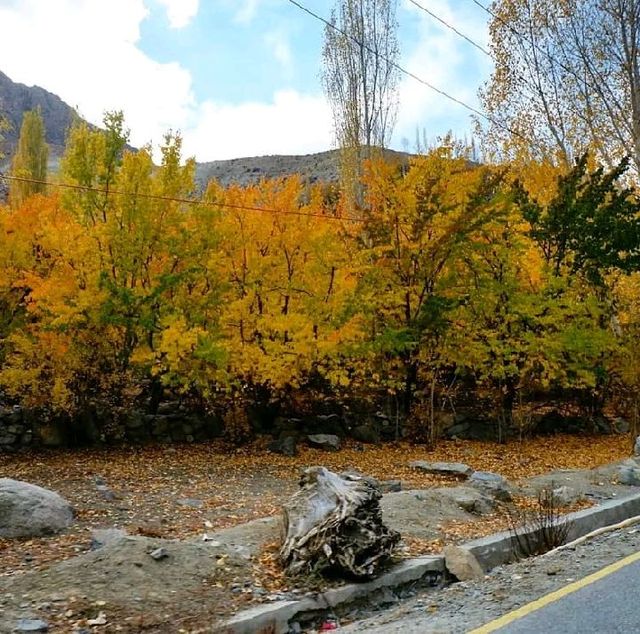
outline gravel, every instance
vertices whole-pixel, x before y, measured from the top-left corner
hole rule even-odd
[[[366,632],[370,634],[439,634],[465,632],[482,625],[576,580],[584,577],[622,558],[640,550],[640,525],[602,535],[570,549],[554,552],[543,556],[496,568],[481,580],[454,584],[439,590],[422,592],[387,611],[347,624],[344,618],[342,622],[342,632]]]

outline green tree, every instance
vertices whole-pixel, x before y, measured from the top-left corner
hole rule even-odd
[[[571,275],[582,273],[590,282],[602,286],[606,273],[613,270],[628,273],[640,270],[640,203],[634,190],[624,187],[621,183],[630,163],[626,159],[610,171],[600,167],[594,170],[589,170],[588,157],[584,154],[567,174],[558,178],[556,197],[546,206],[525,192],[521,185],[516,184],[517,196],[526,220],[531,224],[531,235],[540,244],[547,262],[558,277],[563,271]]]
[[[12,177],[31,179],[39,182],[11,181],[9,195],[10,202],[13,207],[19,207],[25,199],[35,194],[44,193],[46,188],[45,184],[47,173],[48,147],[45,140],[45,128],[40,109],[39,108],[24,113],[17,149],[12,162],[11,169]]]

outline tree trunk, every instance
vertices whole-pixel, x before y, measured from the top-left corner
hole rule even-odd
[[[283,508],[285,538],[279,554],[288,574],[330,571],[358,578],[369,578],[374,576],[393,551],[400,538],[400,534],[383,526],[379,503],[381,492],[376,482],[368,478],[355,475],[338,475],[322,467],[310,467],[304,471],[301,481],[301,488]]]

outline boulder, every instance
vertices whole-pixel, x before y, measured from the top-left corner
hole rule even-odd
[[[341,447],[340,439],[338,436],[329,434],[316,434],[307,436],[307,439],[310,446],[328,451],[339,451]]]
[[[357,426],[351,430],[351,434],[352,438],[360,442],[372,444],[378,444],[380,441],[380,433],[371,425],[364,424]]]
[[[570,487],[564,485],[553,489],[552,496],[555,506],[564,507],[583,499],[583,496],[576,490]]]
[[[91,532],[91,550],[97,550],[113,543],[128,536],[127,532],[121,529],[115,528],[103,528],[101,529],[93,529]]]
[[[438,462],[414,461],[409,464],[411,468],[431,474],[449,476],[462,477],[466,478],[472,475],[475,471],[469,466],[462,463]]]
[[[402,484],[401,480],[386,480],[379,482],[380,489],[383,494],[398,492],[402,491]]]
[[[475,471],[469,479],[469,484],[473,487],[498,500],[506,502],[511,500],[510,488],[506,479],[501,475],[489,472]]]
[[[634,456],[636,457],[640,457],[640,436],[638,436],[635,441],[634,448]]]
[[[445,565],[448,571],[460,581],[467,581],[476,579],[480,579],[484,577],[484,571],[475,556],[467,549],[453,545],[449,545],[444,548],[443,554],[445,558]]]
[[[306,420],[306,427],[307,433],[314,434],[321,434],[341,436],[345,436],[345,426],[341,417],[336,414],[318,414],[316,416]]]
[[[631,486],[640,486],[640,467],[636,466],[635,467],[627,464],[624,464],[619,467],[618,477],[620,484]]]
[[[195,498],[183,498],[176,501],[179,506],[191,508],[201,508],[204,504],[203,500]]]
[[[273,441],[269,443],[268,448],[270,452],[292,457],[297,455],[297,441],[296,437],[289,435]]]
[[[451,487],[434,489],[434,492],[452,500],[456,504],[463,510],[474,515],[485,515],[494,511],[496,506],[496,500],[477,488],[465,486],[449,488]]]
[[[47,632],[49,628],[48,623],[41,619],[36,619],[24,618],[18,620],[13,631],[18,632]]]
[[[73,522],[73,511],[68,502],[55,492],[28,483],[0,477],[0,538],[31,537],[54,534],[67,528]]]

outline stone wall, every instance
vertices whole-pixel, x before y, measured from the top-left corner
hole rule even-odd
[[[19,406],[9,407],[4,407],[0,406],[0,451],[4,449],[14,449],[31,445],[33,441],[33,432],[32,427],[25,416],[23,410]]]
[[[221,421],[215,416],[201,416],[185,410],[177,403],[161,403],[157,414],[153,415],[138,411],[134,411],[124,420],[117,423],[110,421],[99,421],[95,418],[76,422],[43,420],[17,406],[0,406],[0,451],[13,451],[34,446],[56,447],[84,444],[103,444],[118,442],[141,444],[147,442],[197,442],[219,437],[224,430]]]

